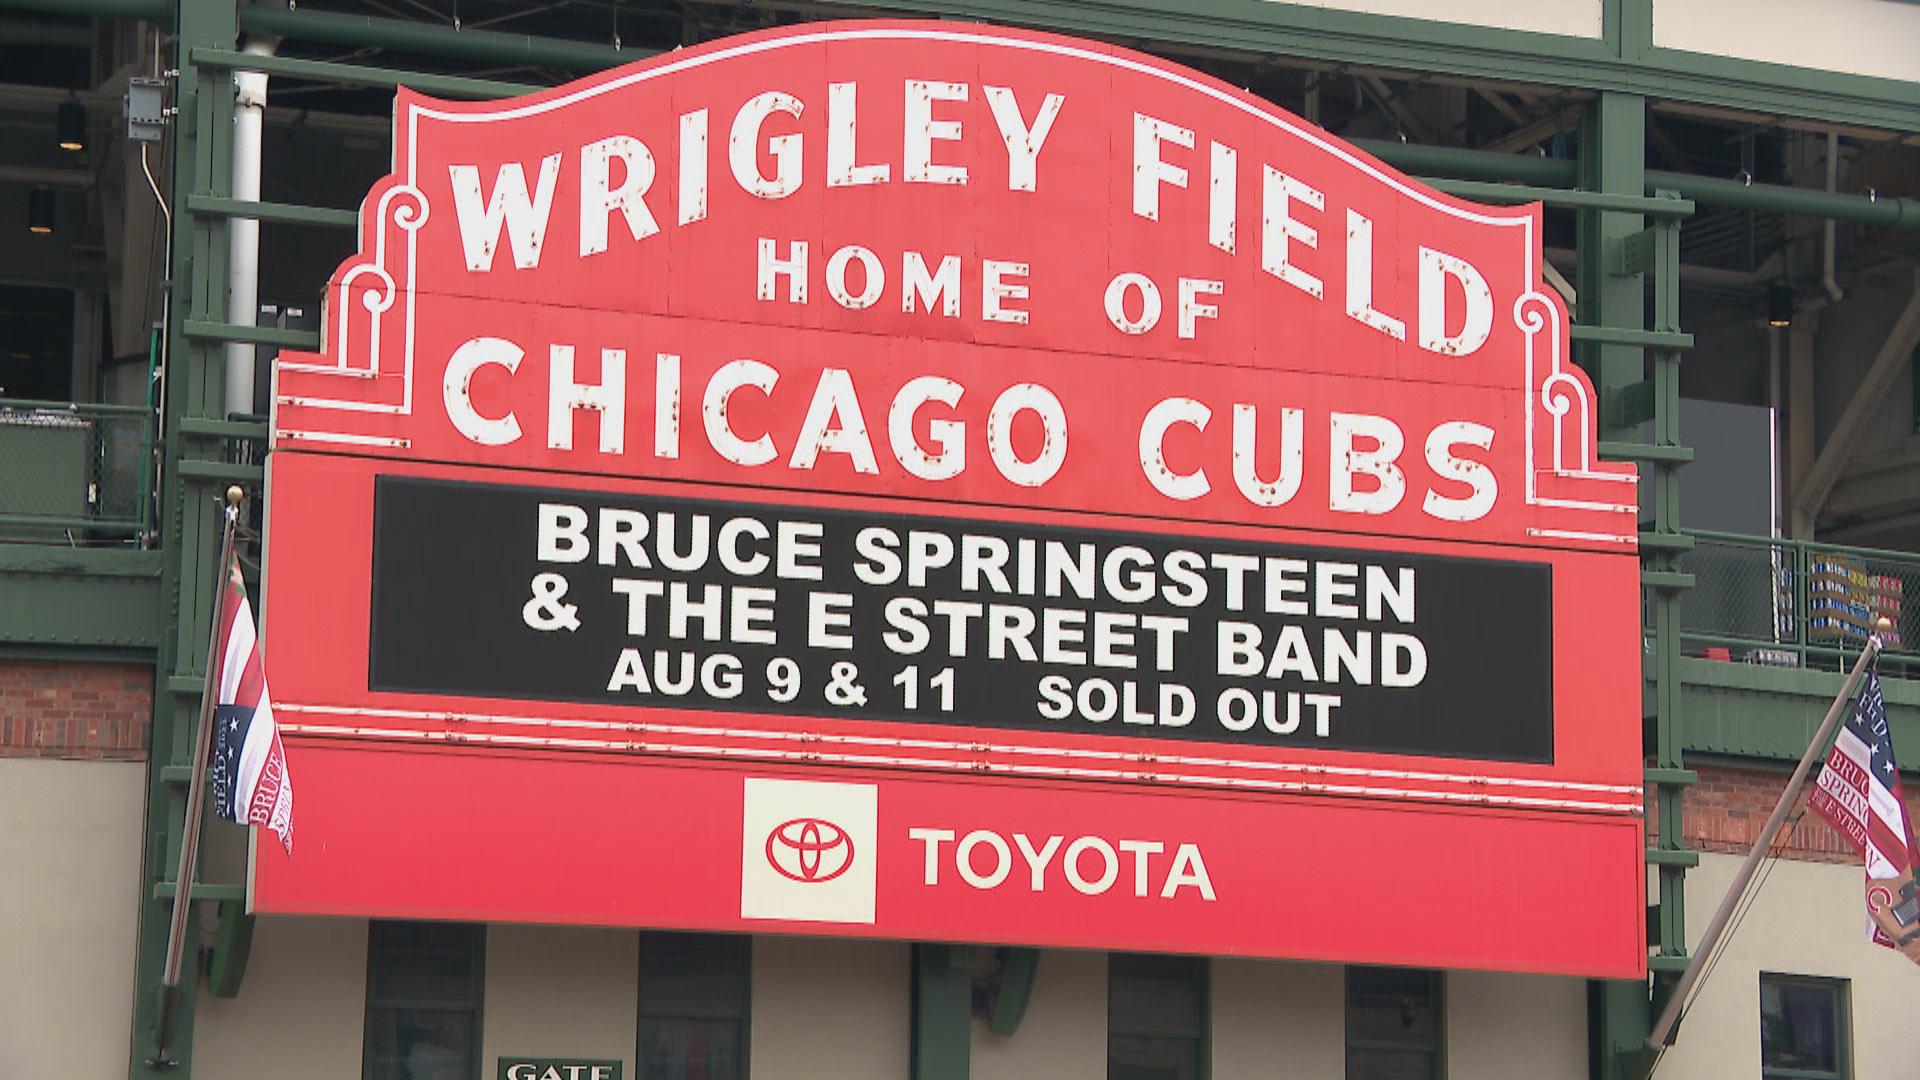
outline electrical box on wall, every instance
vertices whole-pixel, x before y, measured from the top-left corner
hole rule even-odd
[[[123,100],[126,123],[126,137],[132,141],[149,142],[161,140],[164,129],[164,79],[134,78],[129,81]]]

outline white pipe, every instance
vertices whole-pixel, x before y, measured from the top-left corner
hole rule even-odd
[[[1838,285],[1835,272],[1836,254],[1836,222],[1830,216],[1825,223],[1823,231],[1823,286],[1831,301],[1837,303],[1843,299],[1844,294]],[[1837,132],[1829,131],[1827,135],[1826,158],[1826,192],[1834,193],[1837,187],[1838,137]]]
[[[232,148],[231,195],[236,200],[259,201],[262,169],[262,127],[267,95],[267,75],[258,72],[234,71],[236,93]],[[235,217],[228,221],[230,243],[228,321],[249,327],[257,323],[258,297],[258,221]],[[228,343],[224,384],[227,413],[253,412],[255,346],[244,343]],[[247,54],[269,56],[276,51],[278,38],[251,38],[242,49]]]
[[[1772,536],[1779,537],[1783,535],[1783,523],[1780,510],[1786,496],[1781,489],[1786,470],[1782,468],[1780,455],[1784,442],[1780,428],[1782,415],[1782,374],[1781,333],[1777,328],[1767,331],[1768,344],[1767,393],[1770,445],[1769,461],[1772,477],[1769,493]]]

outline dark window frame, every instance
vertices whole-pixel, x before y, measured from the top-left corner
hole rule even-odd
[[[362,1079],[372,1080],[373,1058],[371,1053],[377,1012],[462,1013],[472,1015],[468,1074],[470,1080],[481,1079],[486,968],[486,924],[429,923],[400,920],[373,920],[369,924],[366,982],[363,1015]],[[472,961],[472,1001],[426,998],[383,998],[378,991],[380,958],[384,955],[432,955],[446,950],[431,948],[382,949],[382,931],[431,925],[439,929],[455,928],[470,932],[465,945]]]
[[[748,1080],[752,1071],[750,1050],[752,1005],[753,936],[745,934],[699,933],[668,931],[641,931],[639,946],[639,959],[636,975],[636,1019],[634,1068],[635,1080],[647,1080],[645,1056],[643,1050],[646,1024],[649,1019],[678,1020],[729,1021],[739,1025],[738,1072],[736,1080]],[[737,1012],[695,1007],[684,1007],[668,1011],[648,1011],[648,996],[644,984],[647,977],[649,939],[658,940],[663,938],[705,939],[712,943],[723,943],[735,952],[738,962],[738,998],[740,1006]]]
[[[1443,971],[1425,969],[1359,966],[1351,965],[1346,968],[1343,989],[1343,1037],[1345,1057],[1343,1073],[1352,1080],[1352,1055],[1354,1051],[1417,1053],[1428,1055],[1428,1080],[1446,1080],[1446,983]],[[1359,1039],[1354,1037],[1352,1018],[1355,972],[1386,971],[1420,975],[1426,978],[1432,1018],[1432,1037],[1423,1041],[1407,1040]]]
[[[1113,1064],[1113,1045],[1116,1038],[1136,1038],[1191,1041],[1195,1047],[1196,1080],[1209,1080],[1211,1064],[1211,966],[1207,957],[1160,954],[1113,953],[1109,955],[1107,978],[1107,1070],[1110,1077]],[[1135,959],[1159,963],[1178,962],[1189,965],[1197,1006],[1197,1020],[1192,1030],[1176,1027],[1132,1028],[1116,1024],[1114,1005],[1114,985],[1120,969]]]
[[[1759,972],[1759,987],[1763,998],[1768,984],[1822,989],[1830,993],[1835,1047],[1835,1069],[1831,1071],[1766,1065],[1766,1031],[1762,1016],[1755,1018],[1760,1021],[1761,1057],[1761,1076],[1767,1080],[1849,1080],[1853,1075],[1852,1065],[1850,980],[1845,978],[1764,971]]]

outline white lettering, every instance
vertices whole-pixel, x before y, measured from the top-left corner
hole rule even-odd
[[[529,197],[522,162],[509,162],[499,167],[491,196],[485,198],[484,209],[478,169],[472,165],[449,165],[449,172],[467,270],[480,273],[491,270],[503,225],[507,232],[516,268],[531,269],[538,265],[562,157],[558,151],[542,159],[535,195]]]

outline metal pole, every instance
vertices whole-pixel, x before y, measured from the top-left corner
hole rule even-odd
[[[1700,976],[1704,961],[1712,954],[1768,849],[1772,844],[1817,757],[1826,748],[1868,665],[1877,657],[1882,645],[1877,633],[1871,637],[1847,677],[1756,841],[1709,923],[1696,950],[1648,1035],[1647,1046],[1657,1049],[1670,1045],[1690,991]],[[1881,629],[1891,624],[1882,616]]]
[[[1745,183],[1738,180],[1663,171],[1648,170],[1647,186],[1671,189],[1701,204],[1816,218],[1822,218],[1903,229],[1920,229],[1920,199],[1882,195],[1857,195],[1781,185]]]
[[[268,77],[264,72],[236,71],[230,197],[237,201],[258,202],[261,194],[262,158],[262,127],[267,100]],[[228,298],[228,322],[245,326],[258,326],[259,241],[260,221],[235,216],[229,223]],[[226,414],[254,412],[256,347],[240,341],[228,343],[223,394]],[[277,37],[254,37],[242,48],[247,54],[272,55],[279,44]]]
[[[1576,187],[1578,180],[1578,164],[1571,160],[1400,142],[1395,140],[1353,139],[1353,144],[1395,167],[1411,174],[1525,184],[1546,187]]]
[[[171,23],[174,16],[174,4],[166,0],[0,0],[0,9],[64,15],[144,20],[160,23]]]
[[[239,8],[238,19],[241,30],[303,41],[360,47],[373,46],[401,52],[478,62],[533,67],[556,67],[572,71],[596,71],[657,54],[653,48],[618,48],[608,44],[500,32],[481,29],[456,29],[444,24],[297,8],[250,5]]]
[[[1645,192],[1668,190],[1702,205],[1753,210],[1905,229],[1920,229],[1920,199],[1882,195],[1858,195],[1657,170],[1644,171]],[[1563,188],[1578,187],[1579,163],[1570,160],[1449,147],[1402,143],[1389,140],[1355,139],[1353,143],[1391,165],[1411,174]]]
[[[228,488],[218,574],[221,585],[215,592],[215,605],[209,637],[206,683],[203,692],[196,737],[190,757],[190,782],[180,852],[175,879],[175,893],[161,985],[170,990],[179,985],[187,917],[191,908],[191,887],[196,868],[198,843],[205,792],[206,767],[218,694],[218,677],[225,649],[220,638],[220,608],[224,600],[240,501],[244,494],[238,486]]]

